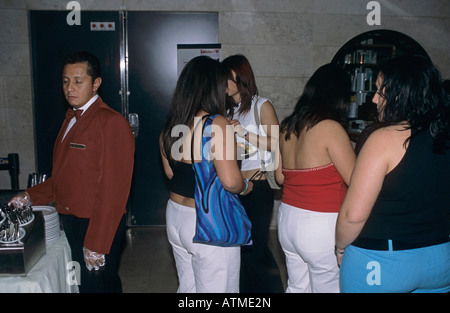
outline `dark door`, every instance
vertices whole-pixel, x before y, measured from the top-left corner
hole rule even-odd
[[[81,25],[69,26],[66,20],[68,12],[54,11],[30,11],[30,29],[32,50],[33,80],[34,120],[37,166],[39,172],[51,175],[53,146],[64,117],[65,111],[67,107],[62,90],[62,62],[65,55],[71,52],[83,50],[89,51],[99,57],[102,68],[102,84],[99,92],[104,101],[117,111],[121,112],[121,98],[119,94],[120,86],[120,57],[119,14],[115,12],[95,12],[81,11]],[[90,31],[90,21],[98,22],[102,21],[115,22],[116,31]]]
[[[168,13],[146,12],[127,12],[128,16],[129,85],[130,92],[129,101],[129,112],[138,114],[140,119],[139,135],[136,139],[136,146],[135,167],[132,192],[130,199],[131,208],[130,225],[155,224],[165,224],[165,209],[169,195],[167,184],[161,164],[158,141],[161,128],[168,112],[172,96],[177,80],[177,44],[217,43],[218,37],[217,13]]]
[[[32,48],[35,136],[36,142],[37,168],[39,172],[51,174],[52,156],[54,141],[64,118],[65,107],[61,84],[62,60],[67,53],[79,50],[87,50],[98,56],[102,64],[102,72],[103,80],[100,94],[105,102],[121,113],[138,113],[140,121],[140,128],[136,142],[135,165],[132,187],[128,207],[128,225],[165,225],[165,208],[169,195],[167,184],[161,165],[158,142],[159,134],[170,105],[171,97],[177,81],[177,44],[218,43],[218,13],[134,12],[124,12],[126,23],[124,41],[120,33],[123,15],[118,12],[103,12],[81,11],[81,25],[69,26],[66,21],[68,11],[30,11],[30,28]],[[128,77],[129,95],[127,105],[123,107],[121,92],[121,57],[120,50],[128,44]],[[91,22],[115,22],[115,31],[91,31]]]

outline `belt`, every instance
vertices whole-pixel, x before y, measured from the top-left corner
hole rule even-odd
[[[414,249],[427,247],[440,244],[445,243],[450,241],[450,236],[445,236],[440,238],[426,242],[422,243],[414,243],[401,241],[397,240],[383,239],[365,238],[361,237],[357,238],[351,245],[361,248],[373,250],[386,251],[393,251]]]

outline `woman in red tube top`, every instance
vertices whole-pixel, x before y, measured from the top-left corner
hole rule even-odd
[[[306,84],[304,91],[297,103],[293,113],[282,121],[280,129],[280,144],[282,168],[277,171],[277,181],[283,184],[283,194],[278,217],[279,240],[285,254],[288,273],[288,286],[286,292],[339,292],[339,270],[334,252],[335,240],[335,226],[338,213],[345,196],[355,162],[355,154],[349,138],[342,124],[346,112],[351,89],[350,79],[342,69],[332,63],[319,68]]]

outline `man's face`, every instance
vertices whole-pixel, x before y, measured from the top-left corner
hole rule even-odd
[[[96,93],[101,83],[101,78],[98,78],[92,81],[92,77],[87,74],[87,69],[88,65],[87,62],[80,62],[82,63],[69,64],[65,65],[62,76],[63,82],[63,89],[65,97],[68,103],[74,108],[79,108],[86,104]]]

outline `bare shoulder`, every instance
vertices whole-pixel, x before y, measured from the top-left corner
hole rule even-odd
[[[327,119],[320,122],[315,126],[316,130],[317,131],[324,134],[327,134],[328,138],[339,137],[343,137],[347,138],[348,136],[347,132],[343,126],[338,122],[334,120]]]
[[[397,126],[389,126],[378,129],[370,135],[364,144],[358,157],[362,160],[367,160],[373,167],[376,163],[380,163],[384,164],[387,173],[397,166],[403,157],[406,151],[404,143],[410,135],[410,131],[401,126],[395,125]]]
[[[270,100],[267,100],[262,104],[260,113],[261,123],[264,125],[278,125],[278,120],[276,112]]]
[[[264,99],[266,100],[262,103],[261,108],[262,109],[273,109],[273,105],[271,101],[268,99]]]
[[[321,128],[326,128],[330,129],[341,130],[345,131],[344,127],[338,122],[334,120],[328,119],[324,120],[323,120],[318,123],[317,126]]]
[[[230,125],[229,121],[228,120],[228,119],[221,115],[216,115],[213,121],[213,124],[220,126],[223,126]]]
[[[376,130],[369,136],[365,144],[372,145],[378,147],[386,147],[396,145],[400,142],[403,143],[410,135],[410,131],[406,130],[403,126],[393,125],[394,126],[383,127]]]

